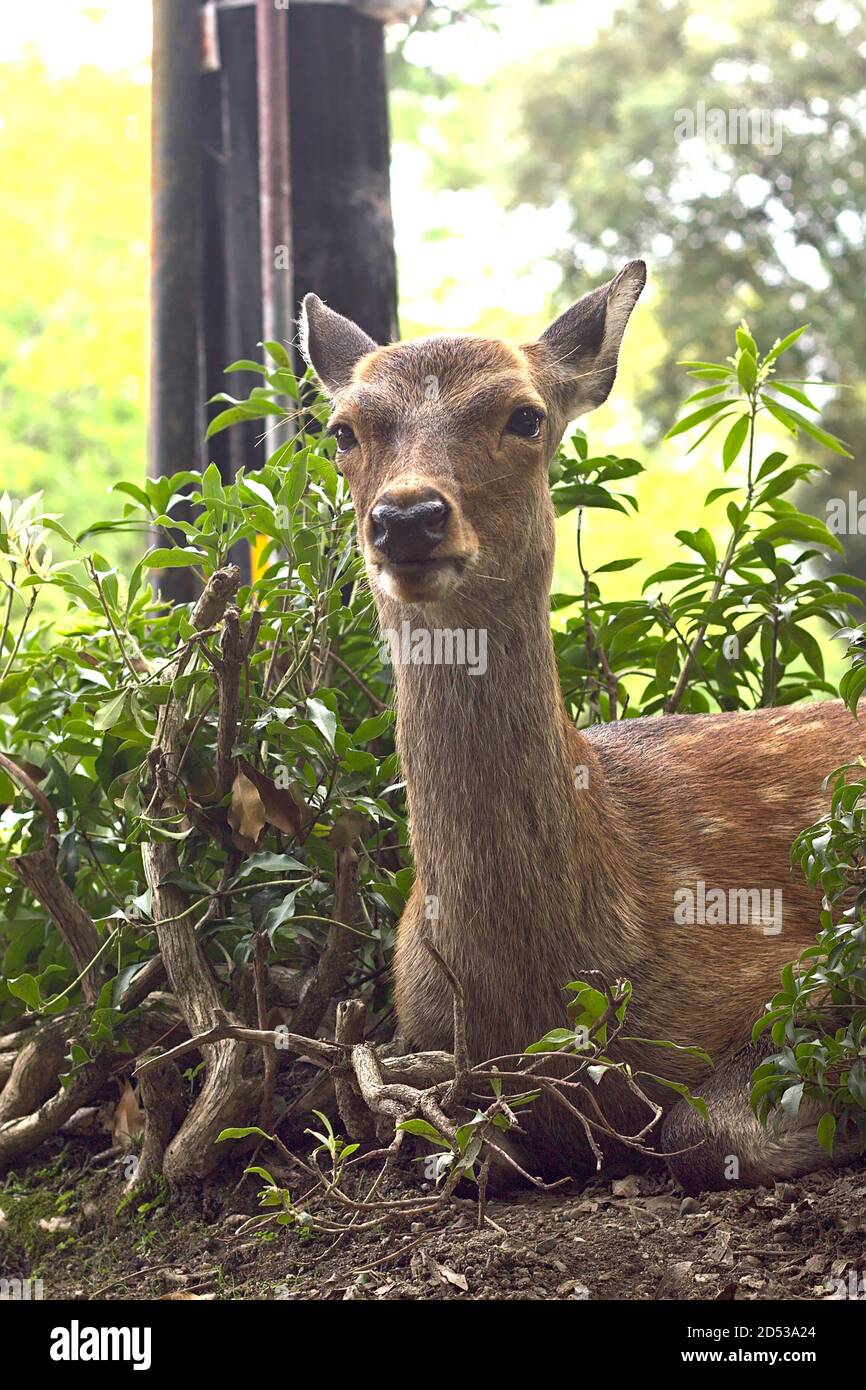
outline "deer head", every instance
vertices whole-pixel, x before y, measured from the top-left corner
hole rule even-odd
[[[359,539],[374,594],[400,604],[422,606],[447,604],[451,595],[502,597],[502,586],[528,582],[547,593],[553,564],[554,532],[547,468],[568,421],[602,403],[611,391],[624,327],[646,281],[645,263],[632,260],[611,281],[588,294],[552,323],[536,342],[520,347],[471,335],[442,335],[379,347],[352,321],[330,310],[313,293],[305,296],[300,326],[302,349],[333,403],[329,427],[336,439],[338,462],[347,478],[356,510]]]

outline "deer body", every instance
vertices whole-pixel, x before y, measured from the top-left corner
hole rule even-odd
[[[857,723],[839,703],[737,714],[639,719],[577,731],[567,717],[559,689],[548,615],[555,533],[545,468],[568,419],[604,399],[613,380],[619,341],[645,277],[639,261],[565,314],[538,342],[521,349],[477,338],[442,337],[379,349],[357,328],[308,296],[302,325],[307,353],[334,402],[333,428],[356,505],[359,533],[383,631],[485,630],[486,668],[395,660],[399,752],[406,779],[416,883],[399,928],[394,977],[401,1030],[416,1048],[451,1048],[453,1040],[450,988],[421,942],[428,935],[459,976],[466,996],[469,1050],[473,1061],[511,1054],[567,1020],[565,984],[597,969],[608,980],[626,976],[634,986],[628,1033],[702,1047],[723,1064],[706,1086],[711,1126],[677,1104],[666,1126],[665,1149],[702,1143],[697,1156],[671,1162],[685,1186],[718,1185],[727,1153],[742,1156],[742,1181],[763,1181],[819,1165],[821,1151],[804,1132],[769,1140],[747,1107],[750,1026],[778,985],[779,971],[815,937],[818,902],[789,869],[790,842],[823,808],[821,778],[864,747]],[[588,1172],[595,1167],[580,1124],[564,1110],[538,1102],[526,1123],[533,1163],[548,1175]],[[762,888],[780,912],[765,922],[722,921],[713,910],[677,920],[677,894]],[[706,1065],[688,1054],[634,1045],[629,1062],[701,1089]],[[630,1134],[647,1122],[646,1108],[614,1077],[605,1077],[598,1098],[615,1129]],[[668,1110],[676,1093],[659,1088],[653,1097]]]

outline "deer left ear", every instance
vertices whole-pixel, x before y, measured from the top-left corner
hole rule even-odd
[[[299,336],[302,355],[315,371],[328,394],[332,396],[351,381],[355,364],[362,357],[376,350],[377,344],[353,321],[328,308],[315,294],[309,293],[304,298],[299,323]]]
[[[567,416],[571,419],[603,403],[609,394],[615,378],[619,348],[629,316],[646,283],[646,264],[640,260],[632,260],[612,280],[585,296],[551,324],[541,337],[540,342],[547,350],[547,364],[560,387]]]

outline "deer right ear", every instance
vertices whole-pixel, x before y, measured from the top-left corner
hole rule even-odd
[[[328,394],[332,396],[351,382],[354,366],[360,358],[377,349],[377,344],[354,322],[328,308],[315,294],[309,293],[304,298],[299,323],[300,346],[304,358],[316,373]]]

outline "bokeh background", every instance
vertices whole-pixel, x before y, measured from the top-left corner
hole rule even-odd
[[[820,393],[825,425],[848,441],[854,460],[834,457],[803,437],[794,445],[832,469],[807,505],[825,518],[826,501],[860,485],[866,435],[864,272],[866,268],[866,14],[860,0],[596,0],[592,5],[528,0],[460,5],[428,8],[418,25],[388,27],[393,206],[398,252],[401,333],[476,329],[522,340],[538,333],[552,315],[636,254],[650,262],[650,287],[629,329],[618,384],[610,401],[585,423],[595,450],[635,454],[648,466],[639,483],[640,517],[593,514],[585,540],[592,566],[613,555],[641,553],[645,568],[610,577],[607,593],[620,597],[671,556],[674,530],[695,518],[707,488],[719,479],[714,440],[688,456],[681,439],[662,441],[688,386],[678,359],[726,355],[736,323],[745,316],[762,345],[808,321],[798,375],[841,383]],[[0,465],[3,487],[18,498],[43,490],[46,507],[74,530],[121,507],[111,483],[144,474],[146,463],[151,16],[148,0],[42,0],[41,5],[9,7],[0,30]],[[677,140],[677,112],[698,105],[771,113],[777,135],[772,144]],[[569,590],[574,580],[573,521],[560,534],[557,588]],[[849,569],[866,575],[866,535],[847,539]]]

